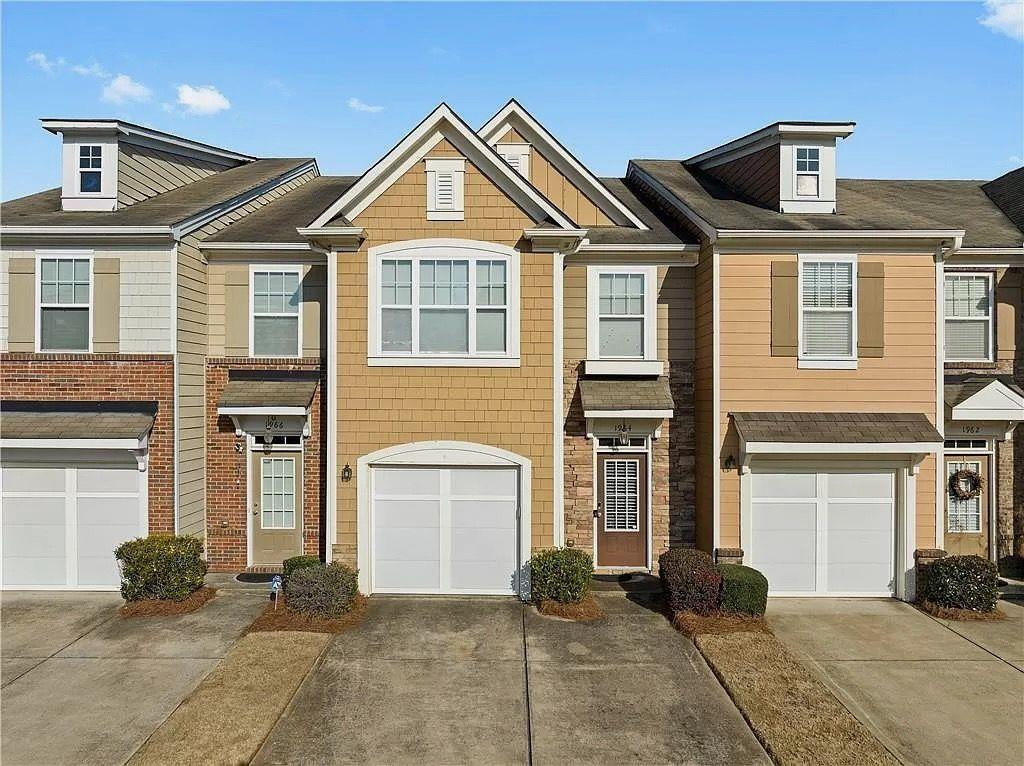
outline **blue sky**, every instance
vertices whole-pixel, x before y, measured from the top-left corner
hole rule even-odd
[[[779,119],[855,120],[857,132],[839,147],[840,174],[853,177],[991,178],[1021,164],[1024,156],[1024,46],[1021,41],[1019,3],[879,3],[481,4],[120,3],[2,4],[2,196],[7,199],[58,185],[58,142],[38,126],[39,117],[118,117],[241,151],[266,156],[316,156],[324,174],[359,174],[443,99],[476,127],[513,95],[599,175],[621,175],[629,157],[683,158]]]

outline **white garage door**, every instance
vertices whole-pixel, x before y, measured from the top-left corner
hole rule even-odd
[[[145,534],[146,520],[144,478],[133,459],[130,465],[110,466],[50,464],[30,465],[5,465],[2,469],[2,574],[4,589],[59,589],[114,590],[119,589],[120,577],[113,551],[120,542]]]
[[[518,473],[515,469],[462,467],[454,468],[378,467],[373,469],[373,493],[372,588],[374,592],[397,593],[514,594],[518,563]]]
[[[890,471],[862,472],[831,471],[794,472],[754,472],[751,477],[750,566],[761,570],[768,578],[771,593],[778,595],[891,595],[894,585],[895,475]]]

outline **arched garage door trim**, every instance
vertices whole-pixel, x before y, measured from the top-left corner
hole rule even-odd
[[[372,572],[372,545],[373,523],[371,510],[373,494],[371,469],[376,466],[424,466],[447,467],[469,466],[486,467],[514,467],[518,469],[519,523],[519,568],[523,567],[531,556],[531,479],[532,467],[530,459],[510,451],[483,444],[457,441],[438,440],[409,443],[385,448],[358,458],[357,467],[358,564],[360,589],[365,593],[373,593]],[[520,577],[519,596],[528,598],[528,578]]]

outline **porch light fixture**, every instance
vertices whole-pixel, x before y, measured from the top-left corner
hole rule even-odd
[[[341,478],[343,482],[349,482],[352,478],[353,473],[350,465],[346,463],[341,472]]]
[[[726,470],[733,470],[736,466],[736,461],[735,457],[730,453],[725,459],[723,465]]]

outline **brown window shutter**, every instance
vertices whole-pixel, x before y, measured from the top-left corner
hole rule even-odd
[[[1024,348],[1024,273],[1019,269],[1008,269],[999,277],[998,272],[995,290],[995,313],[996,319],[995,338],[996,360],[1012,362],[1016,357],[1018,348]]]
[[[91,308],[94,313],[92,321],[93,327],[93,351],[97,353],[117,353],[119,349],[120,287],[119,258],[95,258],[93,262],[93,302]]]
[[[858,263],[858,357],[873,358],[880,358],[884,356],[884,264],[879,262]]]
[[[247,268],[229,268],[225,274],[225,355],[243,357],[249,355],[249,272]]]
[[[771,263],[771,356],[796,357],[798,352],[798,273],[798,266],[796,262],[776,261]]]
[[[35,300],[36,291],[35,280],[36,259],[32,258],[12,258],[9,262],[9,283],[8,350],[12,352],[35,352],[36,309]]]

